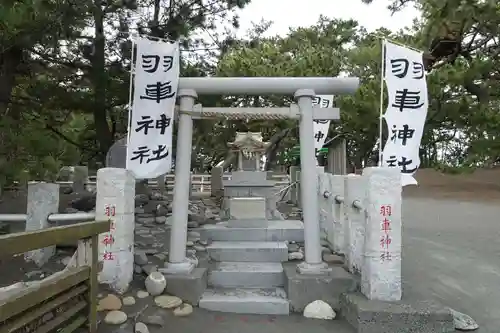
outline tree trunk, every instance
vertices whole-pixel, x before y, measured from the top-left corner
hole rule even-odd
[[[22,62],[23,50],[19,47],[14,46],[9,48],[0,54],[0,115],[5,116],[8,110],[8,105],[10,104],[11,96],[13,89],[15,85],[16,76],[16,72],[18,67]]]
[[[113,143],[113,136],[107,120],[106,92],[107,86],[107,80],[105,64],[105,43],[106,41],[104,31],[104,13],[100,4],[102,2],[95,0],[94,5],[95,37],[94,42],[94,52],[92,60],[92,71],[93,69],[92,81],[94,97],[94,108],[93,112],[97,139],[99,146],[100,154],[99,158],[104,163],[106,154]]]
[[[266,153],[266,162],[264,168],[265,171],[270,171],[276,159],[278,149],[281,142],[293,129],[294,128],[287,128],[275,134],[271,137],[269,141],[270,143],[268,150]]]

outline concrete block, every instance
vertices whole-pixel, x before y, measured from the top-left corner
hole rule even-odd
[[[266,220],[266,199],[262,197],[247,197],[245,198],[229,198],[229,208],[230,216],[234,219],[257,219]]]
[[[218,241],[289,241],[304,242],[304,226],[302,221],[296,220],[274,220],[272,221],[267,221],[267,227],[263,228],[254,228],[228,227],[231,221],[223,222],[216,225],[206,225],[202,228],[196,229],[196,231],[200,232],[202,238],[207,240]]]
[[[321,300],[326,302],[336,310],[340,310],[340,297],[343,293],[356,291],[359,285],[358,280],[343,268],[339,266],[334,266],[330,272],[320,275],[299,274],[295,265],[284,265],[285,279],[285,290],[289,298],[291,311],[296,312],[302,312],[306,305],[316,300]]]
[[[221,262],[225,261],[240,262],[283,262],[288,260],[288,249],[286,243],[282,242],[240,242],[236,241],[232,242],[215,241],[206,248],[209,255],[213,260]]]
[[[207,288],[208,275],[207,274],[207,268],[196,268],[190,273],[185,275],[179,274],[164,274],[165,278],[167,282],[166,291],[169,294],[179,297],[186,302],[193,305],[197,305]],[[158,270],[161,272],[161,268]]]
[[[232,219],[227,221],[227,227],[230,228],[240,228],[244,229],[251,228],[262,228],[262,229],[266,228],[268,224],[268,219],[267,221],[264,216],[264,218],[256,219],[255,218],[251,219],[250,218],[244,219]]]
[[[274,182],[268,181],[263,182],[265,183],[247,185],[243,185],[238,183],[234,184],[229,183],[225,183],[224,188],[224,195],[226,198],[239,197],[262,197],[260,196],[266,197],[272,195],[272,191],[274,187]]]
[[[438,333],[455,332],[453,317],[449,309],[434,301],[415,301],[410,303],[406,303],[401,301],[393,302],[370,300],[360,293],[347,293],[341,296],[341,314],[355,329],[357,333]]]
[[[280,288],[275,288],[271,289],[209,289],[203,294],[198,307],[213,311],[244,314],[289,315],[289,303],[286,298],[286,294],[284,290]]]
[[[257,182],[262,182],[267,180],[267,172],[251,171],[236,171],[231,173],[231,180],[235,182],[246,182],[250,183]]]
[[[268,262],[222,262],[217,264],[216,268],[209,273],[209,285],[217,287],[232,288],[244,287],[249,288],[265,288],[280,287],[284,285],[284,275],[283,268],[281,263]]]

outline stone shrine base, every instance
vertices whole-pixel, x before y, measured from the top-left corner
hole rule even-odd
[[[174,295],[184,300],[188,303],[195,305],[197,305],[203,294],[207,288],[207,283],[208,279],[207,272],[207,268],[196,268],[188,274],[163,274],[167,282],[165,291],[169,294]],[[160,267],[159,272],[163,271]]]
[[[369,300],[360,293],[347,293],[340,296],[341,314],[358,333],[424,333],[436,333],[455,332],[454,320],[450,310],[436,302],[431,301],[395,302],[389,302]]]
[[[358,279],[346,271],[340,266],[331,266],[331,271],[324,274],[314,275],[298,274],[296,262],[284,265],[285,279],[285,289],[287,293],[290,304],[290,310],[293,312],[302,312],[308,304],[316,300],[322,300],[329,304],[336,311],[340,311],[340,297],[342,293],[356,291],[359,285]]]

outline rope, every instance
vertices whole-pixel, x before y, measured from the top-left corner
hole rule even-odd
[[[274,114],[266,113],[227,113],[227,114],[216,112],[212,112],[202,111],[200,114],[201,117],[218,118],[224,118],[228,120],[236,120],[247,119],[251,120],[260,119],[275,120],[290,119],[289,115]]]
[[[299,182],[297,181],[287,186],[276,193],[274,194],[277,196],[281,194],[280,199],[277,201],[280,202],[284,201],[285,196],[286,196],[292,187],[296,186]]]

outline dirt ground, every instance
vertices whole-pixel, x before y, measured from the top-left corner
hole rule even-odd
[[[500,199],[500,168],[492,169],[481,169],[469,174],[456,174],[458,175],[444,174],[432,169],[425,169],[419,170],[416,174],[416,178],[419,184],[418,186],[406,186],[403,191],[404,196],[415,197],[438,198],[455,199],[461,201],[495,201]]]

